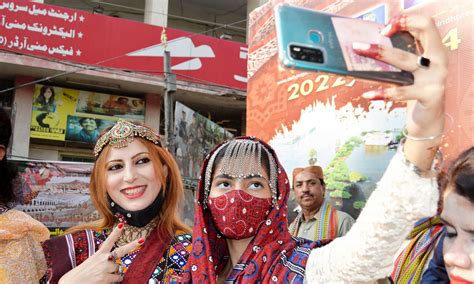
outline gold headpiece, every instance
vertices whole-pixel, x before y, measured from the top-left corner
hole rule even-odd
[[[141,137],[146,139],[152,142],[157,145],[161,146],[159,135],[149,128],[145,126],[134,124],[130,122],[123,120],[118,120],[118,122],[108,131],[101,136],[96,143],[95,147],[93,152],[95,157],[97,158],[105,146],[108,144],[115,148],[122,148],[127,146],[133,141],[135,137]]]

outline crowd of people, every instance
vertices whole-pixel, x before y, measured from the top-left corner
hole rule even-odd
[[[362,44],[354,45],[358,54],[379,59],[414,74],[414,85],[374,91],[364,94],[364,98],[407,102],[407,135],[357,220],[337,210],[324,201],[324,177],[321,167],[296,168],[293,173],[293,189],[302,210],[294,222],[289,226],[287,203],[291,189],[289,180],[273,149],[267,144],[255,137],[237,137],[215,147],[207,156],[203,164],[197,192],[194,225],[191,229],[180,220],[179,205],[183,197],[183,188],[179,169],[172,155],[161,145],[158,133],[139,122],[119,121],[100,134],[93,151],[95,159],[90,182],[90,196],[101,217],[98,221],[79,225],[68,230],[64,236],[48,239],[48,230],[40,223],[13,208],[14,193],[12,183],[15,173],[7,164],[6,154],[11,134],[10,120],[4,112],[0,113],[0,164],[1,168],[0,211],[0,282],[11,283],[186,283],[344,283],[377,281],[389,276],[398,283],[436,282],[469,283],[474,281],[474,217],[474,187],[474,148],[468,149],[459,156],[445,174],[438,174],[433,166],[444,128],[444,92],[447,73],[447,54],[435,25],[430,18],[412,15],[395,18],[384,31],[386,37],[403,30],[416,37],[423,54],[417,55],[381,46],[365,48]],[[429,66],[420,66],[418,55],[430,61]]]

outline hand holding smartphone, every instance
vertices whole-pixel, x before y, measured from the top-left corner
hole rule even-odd
[[[284,4],[275,6],[275,16],[279,58],[283,65],[292,68],[328,72],[405,85],[413,84],[413,75],[409,72],[403,71],[393,66],[383,62],[356,54],[352,48],[353,44],[358,42],[362,43],[375,44],[398,48],[415,53],[416,47],[413,37],[407,32],[399,33],[390,38],[384,37],[379,33],[385,26],[373,22],[339,16]]]

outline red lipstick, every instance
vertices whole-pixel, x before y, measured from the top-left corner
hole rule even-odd
[[[139,198],[144,195],[146,189],[146,185],[136,185],[138,186],[133,186],[124,188],[119,191],[124,194],[126,198],[130,199],[134,199]],[[141,190],[136,190],[136,189],[140,189]]]

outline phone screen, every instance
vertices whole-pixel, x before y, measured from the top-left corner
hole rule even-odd
[[[338,17],[331,17],[332,21],[343,55],[348,71],[382,71],[399,72],[401,70],[389,64],[370,58],[357,55],[352,48],[352,42],[359,42],[373,44],[378,44],[390,47],[393,47],[390,39],[380,34],[381,29],[385,27],[380,24],[368,21],[363,21],[359,19],[354,19]]]

